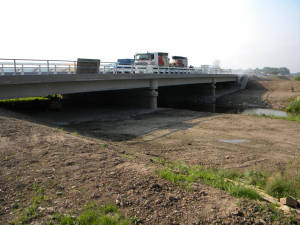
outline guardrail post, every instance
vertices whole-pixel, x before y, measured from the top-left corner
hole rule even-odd
[[[74,74],[76,74],[76,62],[74,60]]]
[[[49,60],[47,60],[47,75],[49,75]]]
[[[22,64],[21,75],[24,75],[24,66]]]
[[[16,68],[16,60],[14,60],[14,75],[18,74],[17,73]]]
[[[69,69],[68,74],[71,74],[70,66],[69,64]]]
[[[54,73],[55,74],[57,74],[57,71],[56,66],[55,64]]]
[[[38,71],[38,75],[41,75],[41,65],[39,65]]]
[[[122,73],[124,74],[124,67],[123,65]]]
[[[133,74],[133,65],[131,63],[131,74]]]
[[[2,63],[1,75],[4,75],[4,65]]]

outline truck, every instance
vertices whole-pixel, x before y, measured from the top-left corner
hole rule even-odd
[[[168,53],[162,52],[149,52],[145,53],[136,53],[134,57],[135,61],[135,65],[140,66],[138,65],[145,66],[151,66],[155,67],[160,66],[167,67],[169,66],[169,62]]]
[[[167,73],[181,73],[185,71],[180,69],[181,68],[188,68],[188,61],[187,57],[178,56],[174,56],[172,57],[173,61],[174,62],[170,63],[169,54],[165,52],[148,52],[146,53],[136,53],[134,57],[135,61],[134,60],[135,67],[136,69],[140,69],[141,71],[145,71],[147,73],[162,73],[162,71],[166,72]]]
[[[174,56],[172,57],[173,61],[174,62],[170,63],[170,66],[175,67],[188,68],[188,61],[187,57],[178,56]]]

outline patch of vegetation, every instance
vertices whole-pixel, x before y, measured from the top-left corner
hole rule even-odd
[[[48,100],[48,96],[43,96],[39,97],[34,97],[20,98],[12,99],[0,100],[0,104],[1,102],[6,103],[22,102],[24,102],[38,100]]]
[[[63,132],[63,128],[54,128],[54,131],[57,132]]]
[[[298,77],[297,75],[294,79],[294,81],[300,81],[300,74]]]
[[[84,208],[84,212],[80,215],[76,217],[71,215],[55,215],[52,219],[53,221],[62,225],[67,225],[88,224],[96,224],[117,225],[126,225],[131,223],[131,219],[129,218],[124,218],[119,211],[118,211],[116,206],[112,204],[103,207],[99,206],[96,205],[96,203],[92,203]]]
[[[300,199],[300,166],[296,167],[295,166],[300,164],[300,158],[296,157],[295,158],[294,162],[290,162],[286,164],[283,163],[278,166],[278,170],[276,173],[261,169],[260,171],[254,170],[247,170],[243,172],[239,172],[235,170],[214,169],[204,168],[200,166],[189,166],[180,162],[172,162],[166,163],[166,161],[161,158],[156,158],[155,161],[161,163],[165,167],[155,172],[161,177],[191,191],[193,182],[202,182],[221,189],[224,190],[234,197],[254,199],[260,199],[259,194],[253,189],[246,186],[249,185],[258,186],[268,194],[278,199],[284,197],[292,197],[296,199]],[[234,184],[233,182],[229,182],[228,179],[236,182],[239,184]],[[296,171],[291,171],[291,167],[296,168]],[[244,184],[246,185],[239,185]]]
[[[71,133],[75,136],[79,136],[80,135],[76,132]]]
[[[43,193],[43,189],[40,187],[39,186],[36,182],[35,184],[33,184],[32,188],[36,193],[41,194]]]
[[[106,148],[108,146],[104,143],[103,143],[99,146],[102,148]]]
[[[131,155],[124,153],[124,157],[132,160],[135,160],[135,157]]]
[[[235,197],[254,199],[260,199],[259,195],[254,189],[246,187],[242,185],[236,185],[233,183],[226,180],[226,179],[237,180],[242,176],[237,171],[231,170],[227,170],[210,169],[204,168],[200,166],[189,166],[183,163],[179,162],[168,162],[170,163],[163,162],[164,168],[160,170],[156,170],[156,173],[163,178],[188,190],[192,190],[192,184],[199,181],[221,189],[227,191],[231,195]],[[156,158],[155,161],[160,162],[165,161],[160,158]]]
[[[292,97],[288,97],[290,98],[286,99],[286,102],[291,102],[296,99]]]
[[[299,114],[300,112],[300,96],[298,97],[294,100],[290,102],[288,106],[287,106],[285,110],[286,110],[286,112],[297,114]]]
[[[40,213],[37,209],[37,207],[35,203],[31,203],[33,204],[28,205],[23,213],[24,214],[20,216],[17,222],[11,222],[11,224],[21,225],[22,224],[29,224],[33,219],[37,218],[40,214]]]

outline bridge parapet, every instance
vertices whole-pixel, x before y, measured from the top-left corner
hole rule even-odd
[[[229,69],[213,68],[208,68],[204,69],[201,67],[186,68],[176,67],[159,67],[135,65],[123,65],[116,62],[102,62],[98,59],[78,59],[77,61],[63,60],[52,60],[18,59],[8,59],[0,58],[0,75],[47,75],[68,74],[72,74],[91,73],[91,68],[94,68],[92,73],[103,74],[134,74],[138,73],[149,74],[237,74],[241,71]]]

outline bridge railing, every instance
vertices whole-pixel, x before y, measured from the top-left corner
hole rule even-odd
[[[0,58],[0,75],[39,75],[62,74],[74,74],[76,73],[77,63],[76,61],[58,60],[45,60],[23,59],[4,59]]]
[[[0,58],[0,75],[41,75],[72,74],[76,74],[78,68],[77,61],[61,60],[45,60],[23,59],[6,59]],[[189,68],[175,67],[162,67],[150,65],[126,65],[120,64],[116,62],[101,62],[97,71],[99,71],[98,74],[132,74],[136,73],[155,74],[237,74],[238,71],[229,69],[211,68],[193,67]],[[79,67],[82,68],[90,68],[88,67]]]

